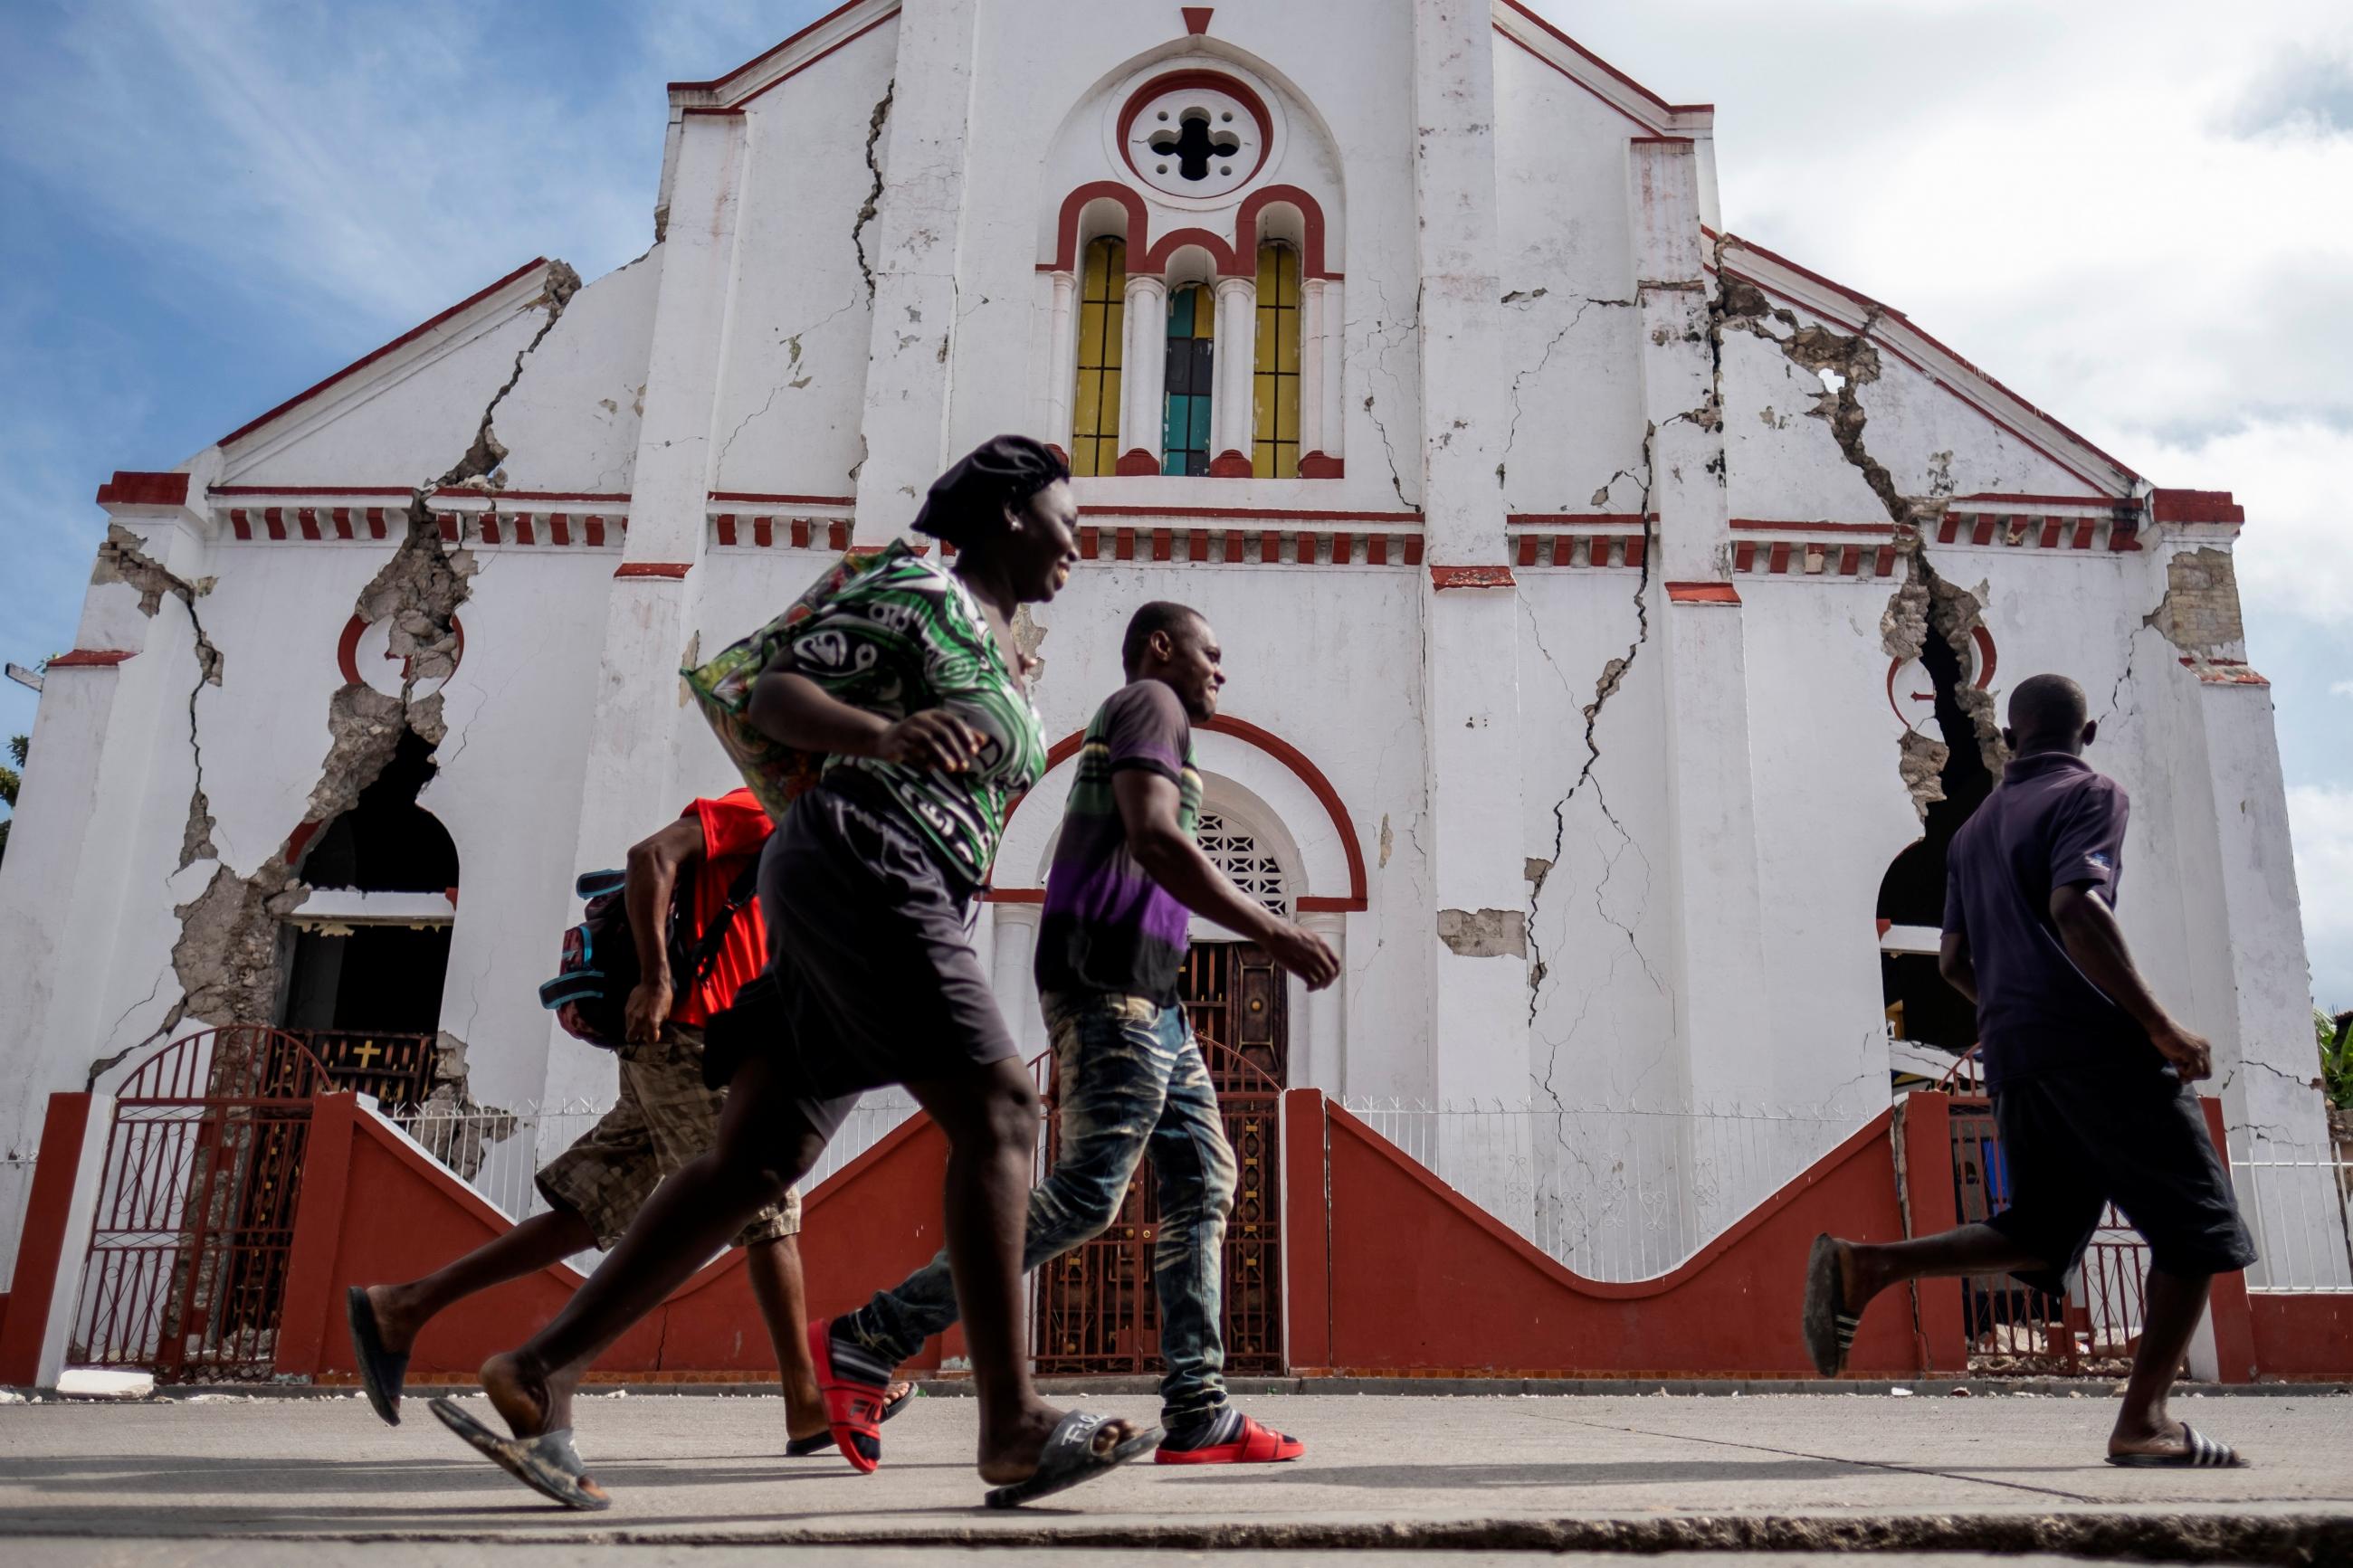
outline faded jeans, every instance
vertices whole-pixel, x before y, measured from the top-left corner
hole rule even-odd
[[[1023,1262],[1027,1273],[1108,1229],[1124,1198],[1140,1159],[1148,1153],[1157,1180],[1160,1218],[1153,1261],[1164,1361],[1162,1425],[1173,1430],[1219,1410],[1226,1403],[1220,1319],[1222,1248],[1238,1170],[1221,1125],[1213,1087],[1181,1005],[1160,1007],[1147,998],[1113,994],[1050,994],[1043,1000],[1060,1078],[1060,1145],[1054,1169],[1030,1194]],[[925,1340],[956,1322],[959,1311],[945,1251],[893,1289],[879,1293],[844,1325],[856,1339],[893,1365],[913,1356]]]

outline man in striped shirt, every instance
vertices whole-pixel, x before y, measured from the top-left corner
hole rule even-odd
[[[1161,1464],[1262,1462],[1298,1458],[1303,1446],[1229,1407],[1219,1331],[1222,1242],[1237,1177],[1208,1073],[1180,999],[1189,910],[1251,940],[1314,990],[1332,984],[1339,964],[1329,945],[1246,896],[1202,853],[1194,838],[1202,787],[1192,756],[1191,725],[1213,716],[1225,679],[1216,633],[1196,610],[1156,601],[1135,612],[1122,644],[1126,684],[1098,710],[1087,728],[1049,880],[1035,966],[1057,1062],[1061,1135],[1055,1169],[1031,1194],[1023,1266],[1029,1270],[1103,1232],[1116,1215],[1139,1163],[1148,1152],[1160,1185],[1161,1215],[1154,1267],[1164,1360]],[[957,1318],[945,1254],[834,1328],[887,1367],[904,1361]]]

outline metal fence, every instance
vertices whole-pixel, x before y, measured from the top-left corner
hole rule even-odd
[[[427,1153],[459,1175],[512,1220],[520,1220],[548,1209],[533,1181],[537,1170],[593,1127],[610,1109],[609,1104],[575,1100],[545,1106],[526,1103],[514,1109],[467,1108],[431,1104],[392,1113],[390,1119]],[[866,1094],[800,1185],[805,1194],[866,1151],[914,1112],[914,1101],[901,1089],[883,1089]]]
[[[1874,1110],[1770,1107],[1657,1110],[1635,1107],[1558,1109],[1520,1105],[1470,1106],[1391,1099],[1350,1098],[1341,1104],[1409,1156],[1556,1260],[1589,1279],[1621,1282],[1654,1278],[1679,1266],[1751,1209],[1865,1123]]]
[[[2260,1259],[2245,1275],[2250,1291],[2288,1294],[2353,1290],[2353,1161],[2343,1149],[2234,1140],[2230,1164],[2242,1215],[2253,1232]]]

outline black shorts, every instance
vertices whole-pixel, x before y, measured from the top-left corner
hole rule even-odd
[[[2178,1276],[2212,1275],[2242,1268],[2257,1258],[2225,1170],[2211,1142],[2198,1096],[2168,1071],[2126,1071],[2094,1076],[2052,1073],[2004,1083],[1991,1097],[2013,1202],[1988,1223],[2044,1262],[2044,1271],[2021,1270],[2015,1277],[2031,1288],[2060,1294],[2111,1201],[2148,1243],[2152,1268]]]
[[[770,967],[711,1023],[704,1071],[712,1083],[726,1083],[747,1053],[766,1055],[791,1070],[807,1120],[829,1140],[865,1089],[949,1077],[1018,1055],[969,939],[977,892],[958,888],[892,806],[856,786],[828,780],[797,799],[763,851],[757,888],[770,939]]]

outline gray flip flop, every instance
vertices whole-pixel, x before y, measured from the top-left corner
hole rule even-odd
[[[428,1407],[438,1419],[470,1446],[532,1489],[563,1506],[583,1510],[601,1510],[610,1507],[611,1498],[587,1478],[586,1468],[573,1444],[571,1428],[555,1429],[531,1439],[499,1435],[448,1398],[434,1398]]]
[[[2246,1459],[2228,1446],[2205,1436],[2183,1423],[2184,1449],[2171,1453],[2137,1453],[2107,1456],[2108,1464],[2127,1468],[2248,1468]]]
[[[409,1354],[386,1351],[382,1342],[380,1329],[364,1288],[353,1286],[347,1290],[347,1314],[356,1370],[367,1398],[375,1414],[388,1425],[400,1425],[399,1407]]]
[[[1027,1479],[990,1490],[984,1499],[989,1508],[1008,1509],[1078,1486],[1155,1448],[1165,1435],[1157,1425],[1103,1453],[1094,1447],[1095,1434],[1111,1417],[1102,1414],[1073,1412],[1064,1415],[1047,1439],[1036,1472]]]
[[[1801,1329],[1808,1352],[1818,1373],[1826,1379],[1841,1373],[1860,1321],[1860,1315],[1847,1310],[1838,1258],[1838,1243],[1825,1232],[1815,1238],[1809,1257]]]

